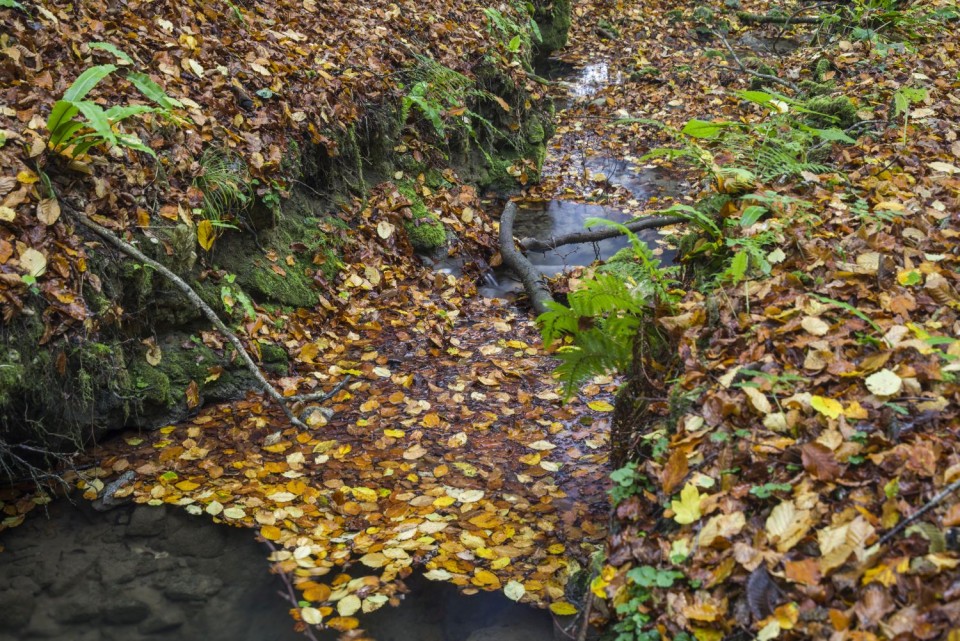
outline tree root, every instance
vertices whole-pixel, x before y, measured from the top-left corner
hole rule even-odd
[[[210,306],[204,302],[192,287],[176,274],[159,262],[148,257],[130,243],[118,237],[108,229],[98,224],[74,207],[65,207],[79,223],[128,256],[150,267],[159,273],[182,292],[188,299],[234,347],[246,368],[254,377],[262,391],[281,407],[291,424],[303,430],[310,429],[293,412],[288,404],[303,401],[322,401],[330,398],[346,384],[346,378],[334,390],[326,394],[285,397],[269,383],[240,340],[224,323]]]
[[[500,251],[504,264],[511,269],[521,281],[531,301],[532,306],[538,315],[548,311],[547,303],[554,302],[544,275],[517,249],[513,236],[513,226],[517,210],[516,203],[508,202],[500,218],[499,243]]]
[[[535,251],[542,252],[552,250],[564,245],[573,244],[591,243],[618,236],[623,235],[622,231],[616,228],[602,228],[597,230],[577,232],[561,236],[556,236],[545,240],[527,237],[519,241],[521,248],[526,251]],[[675,216],[665,216],[663,217],[652,217],[626,224],[626,228],[633,232],[663,227],[688,221],[686,218]]]

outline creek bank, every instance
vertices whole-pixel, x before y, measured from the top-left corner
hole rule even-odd
[[[287,191],[279,183],[251,185],[251,202],[238,219],[239,231],[219,230],[211,252],[200,249],[196,226],[160,219],[132,236],[138,248],[182,277],[233,328],[252,321],[254,307],[283,314],[313,308],[338,287],[337,278],[350,229],[356,223],[343,213],[354,198],[366,195],[372,186],[392,179],[408,197],[413,219],[403,226],[411,244],[420,251],[445,248],[451,234],[409,186],[423,177],[423,186],[442,187],[444,170],[451,169],[465,182],[502,191],[520,179],[537,181],[553,128],[551,102],[530,96],[535,83],[517,83],[496,60],[475,65],[470,79],[425,58],[407,72],[409,83],[443,86],[455,76],[464,106],[484,124],[484,130],[457,127],[433,132],[425,111],[398,94],[370,104],[357,124],[324,132],[327,143],[292,142],[282,151]],[[181,420],[206,403],[234,399],[256,385],[234,351],[212,332],[200,313],[171,283],[90,237],[83,297],[90,310],[82,331],[55,335],[46,321],[42,299],[34,298],[20,317],[0,330],[0,442],[29,442],[54,451],[73,451],[83,440],[102,438],[107,432],[126,427],[151,429]],[[564,44],[570,21],[568,1],[535,4],[534,8],[543,38],[536,55],[544,55]],[[262,369],[277,377],[293,374],[286,348],[261,336],[248,345]],[[74,195],[53,176],[54,185],[67,199]],[[525,52],[524,64],[531,64],[533,52]]]

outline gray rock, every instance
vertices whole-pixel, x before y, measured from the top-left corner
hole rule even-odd
[[[168,606],[156,612],[149,618],[141,623],[137,628],[140,633],[147,635],[156,634],[173,631],[181,627],[185,621],[185,616],[180,610]]]
[[[52,638],[63,637],[62,628],[53,620],[49,611],[46,607],[40,607],[35,610],[28,626],[25,631],[25,636],[29,637],[46,638]]]
[[[160,535],[165,532],[165,528],[166,511],[161,508],[139,505],[134,508],[130,517],[130,521],[126,528],[126,535],[138,537],[151,537]]]
[[[208,559],[221,556],[226,551],[226,528],[210,528],[199,537],[195,527],[183,526],[169,533],[163,545],[164,549],[178,556],[190,556]]]
[[[85,580],[96,576],[95,569],[98,557],[80,550],[68,553],[62,554],[56,565],[58,570],[57,578],[50,586],[46,592],[51,596],[58,597],[64,595],[68,592],[73,591],[77,584]]]
[[[99,618],[100,612],[99,600],[102,595],[86,591],[76,591],[67,598],[50,603],[50,614],[54,621],[66,625],[74,625],[89,622]]]
[[[103,615],[106,622],[115,625],[130,625],[138,623],[145,620],[150,614],[150,607],[145,603],[135,598],[127,596],[118,596],[111,600],[103,609]]]
[[[34,611],[36,605],[33,595],[15,590],[8,590],[0,593],[0,629],[15,630],[22,628],[28,624]]]
[[[222,582],[219,578],[193,573],[186,570],[166,575],[159,580],[157,586],[167,598],[175,602],[196,601],[204,601],[218,593],[222,587]]]

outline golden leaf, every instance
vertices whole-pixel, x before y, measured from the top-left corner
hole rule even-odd
[[[197,224],[196,230],[198,242],[203,249],[209,252],[214,243],[216,235],[212,222],[209,220],[204,220]]]

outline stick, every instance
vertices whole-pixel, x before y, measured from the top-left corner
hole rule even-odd
[[[761,24],[820,24],[824,18],[817,16],[812,17],[788,16],[770,16],[753,14],[746,12],[739,12],[735,15],[744,23]],[[807,8],[801,9],[806,10]]]
[[[527,237],[519,241],[521,248],[526,251],[535,251],[542,252],[552,250],[564,245],[570,244],[591,243],[622,235],[624,232],[616,228],[602,228],[597,230],[577,232],[561,236],[555,236],[545,240]],[[671,216],[667,217],[652,217],[626,224],[626,228],[633,232],[663,227],[688,221],[684,217]]]
[[[67,206],[77,220],[104,240],[129,256],[151,267],[177,287],[231,343],[240,356],[244,364],[254,377],[263,391],[279,405],[293,425],[304,430],[309,430],[308,426],[298,419],[288,406],[287,401],[266,379],[237,336],[229,330],[213,309],[203,301],[193,288],[177,275],[159,262],[148,257],[131,244],[123,240],[106,228],[94,222],[83,213],[75,208]]]
[[[960,478],[942,490],[925,504],[921,508],[905,519],[881,538],[878,543],[878,547],[882,547],[888,543],[901,532],[918,519],[937,505],[954,492],[960,489]]]
[[[348,374],[345,378],[338,383],[330,392],[322,393],[322,392],[284,397],[287,402],[323,402],[335,396],[351,380],[352,375]]]
[[[523,284],[535,311],[539,315],[549,310],[547,303],[554,301],[543,274],[517,249],[513,236],[513,225],[517,210],[516,204],[509,201],[500,217],[499,244],[503,263],[513,271]]]
[[[747,68],[738,56],[724,35],[716,31],[711,31],[711,33],[720,39],[741,70],[749,75],[781,85],[790,89],[796,93],[800,92],[799,87],[791,82],[769,74],[764,74]]]

